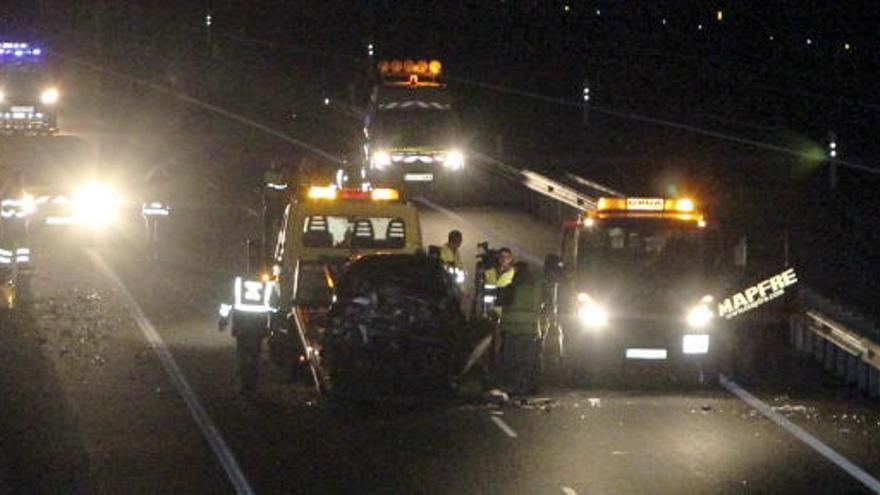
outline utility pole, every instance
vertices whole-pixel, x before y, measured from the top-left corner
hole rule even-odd
[[[583,85],[582,94],[583,104],[582,102],[583,114],[583,125],[587,126],[589,122],[589,111],[591,96],[591,92],[588,81],[585,80]]]

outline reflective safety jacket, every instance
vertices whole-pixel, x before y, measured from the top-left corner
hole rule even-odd
[[[542,334],[541,325],[541,297],[542,291],[538,285],[528,284],[516,284],[511,287],[512,291],[508,304],[504,305],[500,323],[502,332],[508,335],[539,338]]]
[[[448,244],[444,244],[441,248],[440,253],[440,258],[444,265],[451,266],[458,269],[463,269],[464,265],[461,258],[460,252],[457,250],[453,250]]]
[[[515,276],[515,269],[512,267],[506,271],[499,274],[497,268],[491,268],[485,271],[485,284],[491,286],[498,288],[502,288],[511,284]]]
[[[268,333],[270,317],[275,311],[275,306],[278,298],[277,285],[273,281],[250,280],[237,277],[234,283],[234,304],[221,304],[219,311],[221,329],[226,327],[231,321],[233,337],[243,332]]]
[[[466,279],[466,275],[463,263],[460,254],[459,250],[453,250],[448,244],[444,244],[441,248],[440,255],[440,259],[443,264],[445,269],[449,272],[456,284],[463,284]]]

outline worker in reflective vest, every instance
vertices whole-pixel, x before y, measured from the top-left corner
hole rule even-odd
[[[256,397],[262,341],[269,335],[271,317],[277,300],[277,286],[267,275],[247,278],[236,277],[234,284],[234,304],[221,304],[218,330],[223,331],[231,325],[231,334],[236,340],[236,349],[239,367],[240,389],[243,399],[252,400]]]
[[[542,338],[544,333],[542,315],[542,286],[526,266],[522,265],[518,269],[510,287],[509,296],[502,302],[503,310],[500,322],[502,337],[502,382],[514,396],[536,393],[538,386],[538,377],[541,367],[540,363],[542,343]]]
[[[442,246],[440,252],[440,259],[447,271],[453,276],[453,279],[459,286],[465,282],[465,271],[460,252],[460,247],[463,241],[463,237],[461,232],[457,230],[451,230],[448,235],[448,242]]]

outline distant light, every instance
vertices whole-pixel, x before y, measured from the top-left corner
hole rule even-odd
[[[716,13],[716,18],[719,22],[723,20],[723,12],[722,10],[718,10]]]
[[[20,57],[23,56],[24,52],[21,50],[16,50],[14,53],[14,54],[16,57]]]
[[[37,48],[32,50],[32,54],[36,56],[42,55],[40,54],[42,53],[41,49]],[[845,49],[849,49],[847,43],[847,48]]]
[[[601,16],[601,11],[600,9],[596,9],[595,14],[597,16]]]
[[[806,44],[808,45],[812,45],[813,44],[813,40],[811,38],[807,38],[806,40]]]
[[[843,48],[848,51],[851,49],[851,45],[848,43],[844,43]]]
[[[583,100],[585,101],[589,101],[590,99],[590,88],[586,87],[584,87],[583,90]]]
[[[326,97],[325,97],[323,101],[324,105],[327,106],[330,104],[330,99]]]
[[[368,55],[369,57],[373,57],[374,55],[374,45],[371,43],[370,42],[367,46]]]
[[[567,3],[563,8],[565,12],[569,12],[570,11],[570,7]]]
[[[829,144],[829,148],[832,149],[832,150],[837,148],[836,142],[835,141],[831,141]]]
[[[667,19],[665,18],[663,18],[661,22],[663,26],[667,25]]]
[[[836,158],[837,154],[837,151],[835,150],[831,150],[829,154],[830,157],[832,158]]]
[[[205,24],[208,28],[209,27],[212,25],[212,17],[209,13],[205,18]]]
[[[698,26],[698,30],[703,30],[703,24],[699,24]]]
[[[769,38],[770,41],[775,41],[775,37],[772,35],[770,35]]]

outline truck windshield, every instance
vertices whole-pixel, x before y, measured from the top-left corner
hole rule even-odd
[[[47,78],[42,66],[34,64],[18,64],[7,66],[0,63],[0,84],[7,96],[19,99],[36,99],[42,90]]]
[[[582,233],[579,244],[578,253],[580,264],[594,268],[603,268],[620,272],[663,275],[691,273],[702,269],[704,265],[702,230],[692,224],[676,220],[652,219],[621,219],[600,221],[599,225]]]
[[[454,116],[450,110],[432,109],[395,109],[393,110],[380,110],[377,116],[373,133],[382,141],[388,144],[399,146],[448,145],[455,137],[456,126]]]

